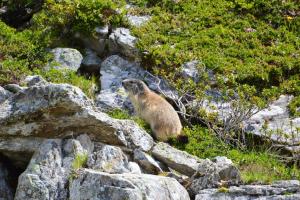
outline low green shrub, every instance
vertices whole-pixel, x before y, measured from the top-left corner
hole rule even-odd
[[[289,110],[292,116],[299,117],[300,115],[300,109],[299,111],[300,105],[300,96],[298,96],[293,99],[292,100],[289,105]]]

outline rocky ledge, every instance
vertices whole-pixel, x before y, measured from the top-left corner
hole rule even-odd
[[[49,83],[38,76],[26,77],[26,87],[13,87],[18,89],[9,91],[0,87],[0,178],[0,199],[72,199],[105,199],[109,200],[126,199],[148,199],[177,200],[200,199],[253,199],[257,198],[266,199],[297,199],[300,194],[298,181],[277,182],[271,185],[242,185],[239,171],[230,160],[225,157],[217,157],[213,159],[201,159],[176,149],[165,143],[155,142],[150,135],[132,121],[114,119],[99,110],[90,99],[86,97],[80,89],[67,84],[57,84]],[[224,193],[220,192],[224,184],[229,187]],[[18,168],[19,174],[14,171]]]

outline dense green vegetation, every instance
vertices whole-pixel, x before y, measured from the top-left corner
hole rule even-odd
[[[43,75],[48,81],[59,82],[66,82],[78,86],[91,97],[93,96],[91,90],[94,84],[94,80],[90,81],[82,77],[78,77],[74,72],[62,72],[54,69],[49,72],[43,71],[43,67],[47,64],[51,57],[48,51],[49,48],[59,46],[71,46],[72,40],[72,36],[77,32],[84,34],[93,34],[94,26],[106,24],[116,25],[122,22],[122,13],[120,14],[113,12],[116,8],[124,4],[124,1],[100,0],[91,1],[87,0],[63,1],[47,0],[43,5],[42,10],[33,15],[29,25],[24,29],[17,30],[4,23],[5,17],[0,22],[0,85],[4,85],[10,83],[19,83],[25,76],[33,73]],[[7,2],[9,9],[14,10],[20,7],[33,5],[33,1],[26,1],[12,0]],[[4,2],[1,6],[6,4]]]
[[[129,9],[128,13],[139,14],[148,14],[152,16],[150,22],[139,28],[131,28],[133,33],[139,38],[138,48],[144,53],[142,65],[153,72],[166,78],[182,93],[190,90],[199,100],[206,96],[205,90],[216,89],[222,91],[224,100],[239,95],[239,105],[246,107],[255,104],[262,107],[267,102],[284,93],[296,96],[289,106],[292,115],[299,116],[297,109],[300,104],[300,10],[300,5],[298,1],[258,0],[184,0],[177,1],[171,0],[129,0],[134,4],[140,6]],[[123,17],[126,11],[122,8],[116,13],[116,8],[121,8],[125,5],[125,1],[109,0],[46,0],[38,11],[29,15],[33,18],[23,26],[15,28],[11,27],[12,21],[8,20],[7,16],[0,18],[0,85],[11,83],[18,83],[28,74],[40,74],[49,81],[56,82],[66,82],[80,87],[89,96],[93,98],[95,79],[88,80],[72,72],[54,70],[44,71],[43,68],[51,58],[48,49],[58,46],[70,46],[74,45],[72,38],[77,31],[84,35],[94,34],[94,26],[109,24],[113,26],[125,25],[126,21]],[[215,156],[226,156],[233,160],[239,167],[245,182],[268,182],[278,179],[300,179],[300,170],[293,165],[288,167],[280,161],[277,155],[269,152],[263,148],[259,149],[249,148],[240,149],[231,144],[226,143],[216,136],[214,132],[194,124],[194,128],[185,128],[185,132],[189,137],[189,143],[183,144],[173,141],[173,145],[201,158],[211,158]],[[181,65],[190,60],[198,60],[201,74],[201,81],[197,84],[191,80],[183,80],[180,75]],[[12,0],[0,2],[0,7],[7,4],[11,13],[23,10],[27,6],[33,9],[35,1],[29,0]],[[132,117],[123,111],[116,110],[109,113],[113,117],[121,119],[133,119],[142,127],[151,132],[145,122],[136,117]],[[213,124],[218,124],[214,117],[200,110],[196,114],[207,119]],[[85,162],[85,156],[77,156],[74,162],[74,169],[81,167]],[[215,73],[215,81],[211,81],[206,73],[207,68]]]
[[[250,101],[262,105],[282,93],[288,93],[299,97],[300,91],[300,28],[300,5],[298,1],[256,0],[217,0],[213,1],[207,0],[200,1],[194,0],[182,0],[175,3],[170,0],[157,1],[153,0],[132,0],[132,2],[143,7],[130,11],[134,13],[146,13],[152,15],[152,20],[146,25],[141,28],[134,28],[135,35],[140,38],[139,47],[142,52],[149,52],[144,56],[145,62],[145,67],[154,71],[158,74],[167,77],[183,94],[189,86],[202,91],[212,88],[218,88],[227,96],[233,88],[234,92],[239,88],[241,92],[247,95],[249,90],[254,91],[249,98]],[[199,69],[212,69],[216,76],[217,83],[211,84],[205,82],[205,77],[196,85],[188,83],[184,80],[178,80],[178,74],[183,63],[193,60],[200,60]],[[204,93],[196,94],[201,97]]]

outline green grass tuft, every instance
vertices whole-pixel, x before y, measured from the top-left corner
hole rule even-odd
[[[74,157],[76,158],[73,160],[72,166],[73,170],[77,170],[85,166],[87,162],[88,158],[88,155],[86,154],[78,154]]]

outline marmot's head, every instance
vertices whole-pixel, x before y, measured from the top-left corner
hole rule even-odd
[[[133,95],[140,95],[145,94],[145,92],[149,91],[148,87],[146,85],[143,81],[136,79],[126,79],[122,81],[122,86],[125,88],[126,92],[127,92]]]

